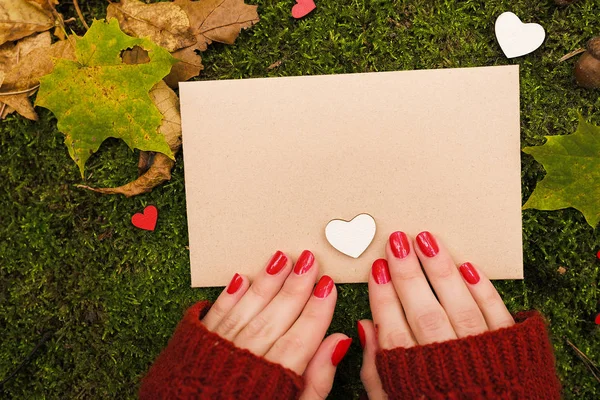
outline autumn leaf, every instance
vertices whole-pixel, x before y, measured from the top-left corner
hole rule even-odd
[[[557,136],[546,136],[547,142],[540,146],[523,148],[523,152],[531,155],[544,166],[547,173],[543,180],[537,184],[536,188],[523,207],[525,209],[554,210],[571,207],[575,208],[583,213],[588,224],[595,228],[600,220],[600,128],[588,123],[580,116],[578,128],[573,134]]]
[[[52,12],[46,8],[44,8],[36,2],[25,0],[0,0],[0,45],[10,41],[14,41],[38,32],[42,32],[54,27],[54,18]]]
[[[204,68],[202,64],[200,55],[197,54],[195,49],[191,46],[172,53],[175,58],[180,61],[173,66],[170,74],[163,80],[172,88],[177,88],[179,82],[186,81],[194,77],[199,75]]]
[[[172,52],[181,48],[193,45],[196,41],[191,31],[189,18],[186,13],[178,6],[172,3],[164,2],[149,4],[145,4],[137,0],[121,0],[121,3],[111,3],[107,9],[107,20],[114,18],[118,20],[121,28],[125,33],[137,37],[148,37],[157,44]]]
[[[247,28],[258,22],[257,6],[244,4],[244,0],[203,0],[199,1],[183,0],[175,0],[174,3],[186,11],[189,17],[193,33],[197,40],[194,48],[202,51],[206,50],[208,45],[214,41],[227,44],[233,44],[242,29]]]
[[[15,110],[24,117],[33,120],[37,120],[37,116],[29,99],[35,92],[40,84],[39,79],[43,76],[50,73],[54,66],[52,59],[56,58],[75,59],[74,43],[78,38],[73,35],[66,41],[57,42],[48,47],[50,39],[47,31],[42,37],[38,36],[21,40],[15,47],[20,55],[17,64],[5,75],[0,88],[0,101],[4,110],[2,118],[6,117],[7,111]]]
[[[122,194],[129,197],[144,193],[150,192],[153,188],[171,179],[171,170],[175,162],[163,154],[159,153],[154,154],[147,152],[142,152],[144,163],[140,172],[140,176],[135,180],[125,185],[114,188],[95,188],[84,185],[77,185],[79,187],[105,194]],[[181,118],[179,108],[179,100],[175,92],[171,89],[163,82],[159,82],[149,93],[152,100],[158,109],[164,117],[160,127],[159,131],[165,138],[173,154],[176,154],[181,146]],[[151,156],[154,159],[150,162]],[[150,164],[149,168],[145,167]]]
[[[8,42],[1,46],[0,47],[0,87],[2,83],[7,72],[8,72],[34,49],[39,48],[50,47],[51,43],[51,37],[49,32],[42,32],[44,33],[35,34],[28,37],[24,38],[17,42]]]
[[[130,148],[161,152],[174,160],[174,155],[162,134],[157,131],[162,121],[162,116],[147,93],[168,74],[175,60],[167,51],[150,40],[130,37],[121,32],[117,19],[113,19],[108,22],[94,21],[89,31],[75,44],[76,61],[58,59],[52,73],[40,79],[41,85],[36,103],[51,110],[58,119],[58,129],[65,134],[65,141],[70,155],[79,167],[82,177],[85,163],[107,137],[122,138]],[[149,63],[134,65],[124,64],[120,55],[122,51],[138,45],[149,52]]]
[[[44,33],[35,34],[28,37],[24,38],[17,42],[8,42],[1,46],[0,47],[0,91],[3,91],[2,84],[4,81],[6,74],[11,71],[20,60],[28,55],[32,51],[37,48],[45,48],[50,47],[51,43],[50,32],[42,32]],[[0,92],[0,119],[4,119],[8,115],[16,110],[4,103]],[[34,94],[33,90],[29,93]]]

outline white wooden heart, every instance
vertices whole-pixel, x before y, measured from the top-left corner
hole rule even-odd
[[[350,221],[346,221],[338,219],[331,220],[327,225],[325,230],[325,234],[328,241],[334,248],[344,254],[357,259],[368,247],[371,243],[375,235],[376,229],[376,224],[374,218],[368,214],[359,214]]]
[[[503,12],[497,19],[495,25],[495,31],[498,42],[500,46],[507,58],[512,58],[521,56],[532,52],[542,45],[545,38],[545,30],[541,25],[534,23],[523,24],[517,15],[511,12]]]

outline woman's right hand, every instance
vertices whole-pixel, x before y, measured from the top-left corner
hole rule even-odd
[[[515,322],[493,285],[480,270],[470,263],[464,263],[458,268],[447,249],[430,232],[420,232],[413,242],[404,232],[393,232],[386,246],[386,258],[377,260],[373,263],[368,285],[370,306],[373,320],[362,320],[358,322],[359,337],[364,348],[361,378],[370,399],[387,399],[375,363],[375,354],[380,349],[407,348],[455,339],[512,326]]]
[[[323,276],[315,286],[319,271],[318,262],[310,251],[305,250],[294,264],[288,256],[278,250],[252,283],[247,277],[236,274],[201,321],[207,329],[232,342],[237,346],[291,370],[304,378],[305,386],[301,399],[324,399],[331,389],[337,365],[346,353],[352,340],[345,335],[336,332],[324,339],[332,319],[338,292],[333,281],[329,276]]]

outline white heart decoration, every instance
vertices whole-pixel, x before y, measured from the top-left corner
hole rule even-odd
[[[497,19],[495,25],[495,31],[498,42],[500,46],[507,58],[513,58],[528,54],[540,47],[545,38],[545,30],[541,25],[534,23],[523,24],[517,15],[511,12],[503,12]]]
[[[346,221],[337,219],[331,220],[327,225],[325,229],[325,234],[328,241],[334,248],[344,254],[357,259],[368,247],[371,243],[375,235],[376,229],[376,224],[374,218],[368,214],[359,214],[350,221]]]

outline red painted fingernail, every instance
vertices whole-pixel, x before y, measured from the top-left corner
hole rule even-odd
[[[366,341],[365,333],[364,329],[359,320],[357,323],[357,327],[359,339],[361,346],[364,350]]]
[[[337,344],[332,354],[331,361],[334,366],[336,366],[339,364],[346,354],[352,342],[352,338],[347,338],[349,339],[340,340]]]
[[[233,294],[238,291],[238,290],[241,286],[243,282],[243,278],[237,272],[233,277],[229,284],[227,288],[227,293],[232,294]]]
[[[385,284],[389,282],[391,278],[390,276],[388,264],[385,259],[378,259],[373,262],[372,267],[372,274],[374,279],[377,284]]]
[[[275,275],[281,271],[285,266],[287,262],[287,257],[281,251],[277,251],[270,260],[266,269],[266,272],[271,275]]]
[[[425,231],[418,234],[416,239],[420,249],[428,257],[433,257],[438,253],[439,249],[437,243],[435,239],[431,233]]]
[[[462,264],[459,268],[460,271],[464,279],[470,284],[475,284],[479,282],[480,278],[479,274],[478,273],[472,264],[468,262]]]
[[[311,268],[314,263],[314,255],[308,250],[304,250],[301,254],[296,263],[294,269],[294,273],[297,275],[301,275],[307,272]]]
[[[404,232],[397,231],[391,234],[389,238],[390,247],[395,257],[401,259],[406,257],[410,253],[410,248],[407,236]]]
[[[326,298],[331,292],[334,286],[333,280],[327,275],[323,275],[320,279],[315,288],[313,293],[315,297],[322,298]]]

